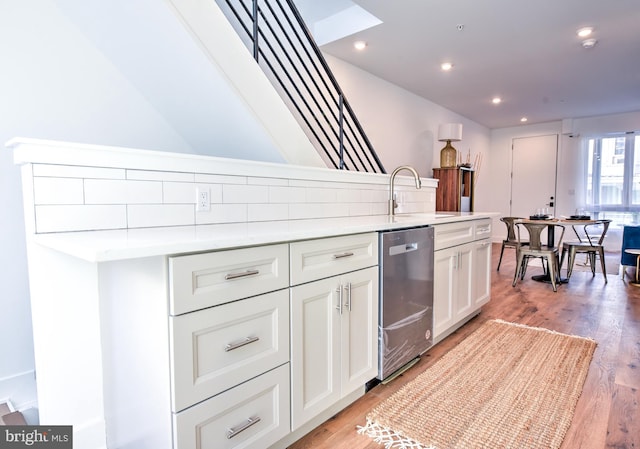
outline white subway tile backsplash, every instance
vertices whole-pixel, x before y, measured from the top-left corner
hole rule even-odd
[[[381,215],[388,214],[388,201],[384,201],[386,202],[375,202],[371,204],[371,214],[374,215]]]
[[[336,203],[338,200],[338,193],[341,191],[337,189],[321,188],[307,188],[307,202],[312,203]]]
[[[361,202],[363,198],[361,190],[357,189],[353,190],[348,189],[346,190],[342,190],[336,191],[340,202],[350,203]]]
[[[240,184],[247,185],[247,177],[243,176],[223,175],[203,174],[195,173],[195,182],[198,183],[223,184]]]
[[[361,201],[369,203],[374,202],[375,196],[377,195],[377,191],[376,190],[368,189],[359,189]]]
[[[163,204],[196,204],[196,194],[197,184],[190,182],[162,182],[163,196]]]
[[[195,174],[191,173],[177,172],[151,171],[141,170],[134,170],[128,169],[126,172],[126,178],[130,180],[164,181],[181,182],[189,182],[193,183],[195,179]]]
[[[290,186],[306,187],[317,188],[325,188],[342,189],[340,190],[358,188],[356,187],[363,184],[357,183],[340,182],[328,181],[304,180],[292,179],[288,182]]]
[[[268,188],[261,186],[237,185],[223,185],[223,203],[229,204],[248,203],[246,204],[255,203],[267,203],[269,198],[268,192]]]
[[[421,211],[422,211],[422,204],[420,203],[410,202],[408,203],[404,203],[402,207],[401,213],[417,213]]]
[[[288,181],[290,186],[303,187],[320,188],[324,187],[325,188],[332,187],[333,183],[321,181],[293,179],[292,179]]]
[[[348,204],[349,210],[349,216],[364,216],[371,215],[372,207],[372,203],[355,202],[357,203],[352,203]]]
[[[126,206],[122,205],[110,205],[106,206],[100,205],[42,205],[36,207],[36,232],[41,233],[94,230],[119,229],[123,229],[127,227],[126,213]]]
[[[223,185],[219,184],[204,184],[200,183],[195,186],[198,187],[209,188],[210,202],[213,203],[223,203]]]
[[[402,193],[404,200],[404,201],[411,202],[415,202],[423,200],[424,197],[426,192],[421,190],[417,190],[413,189],[415,190],[403,190]]]
[[[206,224],[229,223],[243,223],[247,222],[248,213],[246,204],[212,204],[210,210],[211,211],[196,212],[195,216],[196,224]]]
[[[305,203],[301,204],[293,204],[289,206],[289,219],[303,219],[324,218],[345,217],[349,217],[349,208],[348,204],[341,203],[337,204],[320,204]]]
[[[199,188],[203,188],[209,191],[210,203],[218,203],[222,202],[222,186],[215,184],[200,184],[192,183],[170,182],[163,182],[163,203],[168,204],[196,204],[197,198],[197,192]]]
[[[286,179],[280,178],[252,177],[249,177],[247,180],[247,184],[250,185],[274,186],[288,186],[290,182]]]
[[[251,222],[256,221],[268,221],[287,220],[289,217],[289,206],[286,204],[248,204],[248,216],[247,220]]]
[[[385,190],[386,191],[377,190],[373,190],[372,193],[372,201],[375,202],[385,202],[389,200],[389,192]]]
[[[127,213],[128,227],[133,228],[165,226],[191,225],[195,224],[194,212],[195,210],[195,205],[157,204],[135,204],[127,206]]]
[[[34,188],[34,200],[36,205],[49,204],[67,205],[78,204],[83,204],[84,197],[83,184],[82,179],[74,178],[63,178],[41,177],[33,178]]]
[[[85,204],[162,204],[162,183],[155,181],[106,180],[85,179],[84,183],[85,189]]]
[[[269,186],[269,203],[301,203],[306,201],[306,189],[299,187],[289,187]]]
[[[251,176],[243,175],[143,170],[138,168],[118,169],[46,164],[33,164],[33,192],[36,208],[37,232],[57,232],[128,228],[133,229],[169,226],[180,226],[222,224],[249,226],[253,223],[285,223],[289,226],[301,219],[318,219],[375,215],[386,215],[388,211],[388,184],[375,177],[368,183],[362,174],[352,176],[343,174],[324,177],[321,181],[269,176],[270,172],[264,168],[264,176]],[[399,179],[395,186],[401,210],[406,213],[435,211],[434,188],[416,190],[414,185],[405,179]],[[210,211],[195,211],[198,187],[209,190]],[[246,172],[262,174],[253,169]],[[290,175],[294,176],[297,172],[293,168]],[[357,182],[344,182],[352,179]]]
[[[68,178],[84,178],[107,179],[125,179],[125,170],[123,169],[77,166],[42,164],[33,164],[33,172],[34,176],[42,176]]]

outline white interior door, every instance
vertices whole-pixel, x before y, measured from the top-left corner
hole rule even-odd
[[[511,216],[529,217],[535,213],[537,209],[548,207],[551,215],[555,215],[556,182],[557,164],[558,134],[542,136],[518,138],[512,139],[512,167],[511,190]]]

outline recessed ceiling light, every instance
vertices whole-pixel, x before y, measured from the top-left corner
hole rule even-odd
[[[500,97],[495,97],[492,99],[492,103],[495,104],[500,104],[502,100],[501,99]]]
[[[448,71],[452,69],[453,68],[453,64],[449,62],[445,62],[441,64],[441,69],[444,71]]]
[[[361,51],[362,50],[363,50],[367,47],[367,43],[363,41],[356,41],[354,44],[354,48]]]
[[[526,117],[522,117],[520,120],[520,122],[524,122],[523,123],[528,121],[528,118]]]
[[[582,44],[583,48],[589,49],[593,48],[597,44],[597,40],[593,38],[589,39],[586,39],[582,41]]]
[[[586,37],[592,34],[593,30],[593,28],[591,27],[584,27],[577,30],[577,35],[582,38]]]

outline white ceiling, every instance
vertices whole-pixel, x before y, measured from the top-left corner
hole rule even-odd
[[[640,110],[640,0],[634,0],[370,0],[326,0],[328,8],[323,16],[316,0],[296,0],[303,15],[312,21],[323,19],[355,3],[381,20],[380,24],[323,45],[322,50],[416,94],[490,128],[499,128],[520,125],[520,118],[526,116],[530,124],[564,119],[603,115]],[[575,31],[582,26],[593,26],[598,44],[593,49],[584,49]],[[368,46],[364,52],[355,51],[352,43],[357,40],[365,40]],[[442,72],[439,65],[446,60],[454,63],[454,69],[448,73]],[[495,95],[504,100],[497,106],[490,103]],[[304,5],[315,4],[312,10]]]

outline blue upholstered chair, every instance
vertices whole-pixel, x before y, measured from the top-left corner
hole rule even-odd
[[[636,267],[636,255],[626,253],[624,249],[640,249],[640,226],[624,226],[623,229],[621,256],[621,264],[622,268],[621,273],[623,278],[624,276],[626,267],[629,266]]]

